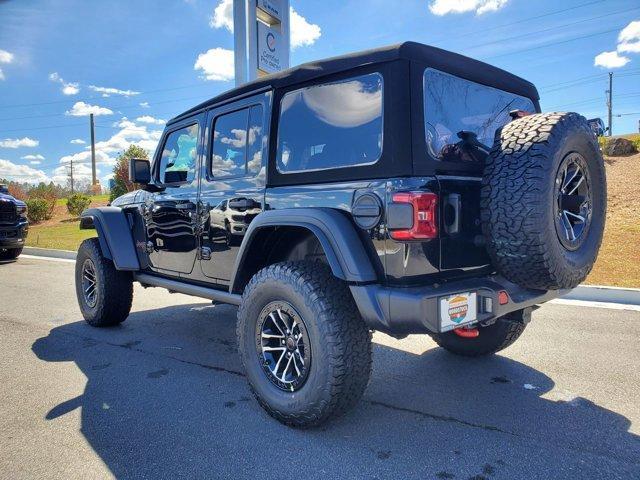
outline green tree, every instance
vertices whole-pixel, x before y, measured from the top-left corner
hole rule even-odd
[[[110,201],[128,192],[135,190],[136,186],[129,180],[129,164],[131,158],[137,158],[148,159],[147,151],[140,147],[135,145],[130,145],[125,152],[121,153],[117,158],[113,171],[114,175],[114,185],[111,189],[110,196]]]

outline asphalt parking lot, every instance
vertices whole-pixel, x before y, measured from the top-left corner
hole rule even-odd
[[[459,359],[437,348],[428,337],[414,336],[401,340],[375,334],[373,378],[362,402],[349,414],[315,430],[301,431],[284,427],[267,416],[250,395],[235,351],[235,309],[156,289],[136,288],[132,315],[121,327],[101,330],[86,326],[75,303],[72,263],[26,258],[0,265],[0,478],[384,478],[459,479],[640,478],[640,312],[559,305],[544,305],[519,341],[500,355],[480,360]]]

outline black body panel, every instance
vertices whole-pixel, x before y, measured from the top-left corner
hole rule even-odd
[[[130,224],[122,209],[117,207],[98,207],[85,210],[81,215],[80,224],[80,229],[91,229],[95,228],[97,230],[102,252],[105,257],[113,260],[115,267],[119,270],[125,270],[136,271],[140,269],[140,265],[137,257]]]

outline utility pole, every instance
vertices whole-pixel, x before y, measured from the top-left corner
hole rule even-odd
[[[607,100],[608,116],[608,136],[612,136],[612,86],[613,72],[609,72],[609,88],[606,93],[608,94]]]
[[[92,186],[95,186],[97,183],[96,170],[95,147],[95,132],[94,119],[94,115],[92,112],[90,115],[90,127],[91,147],[91,151],[92,173]]]
[[[70,179],[71,193],[73,196],[74,192],[74,188],[73,169],[73,159],[71,159],[70,162]]]

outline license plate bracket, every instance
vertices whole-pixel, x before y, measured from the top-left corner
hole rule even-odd
[[[457,293],[444,297],[440,297],[439,304],[440,332],[450,331],[455,328],[475,322],[477,319],[477,292],[470,291]]]

